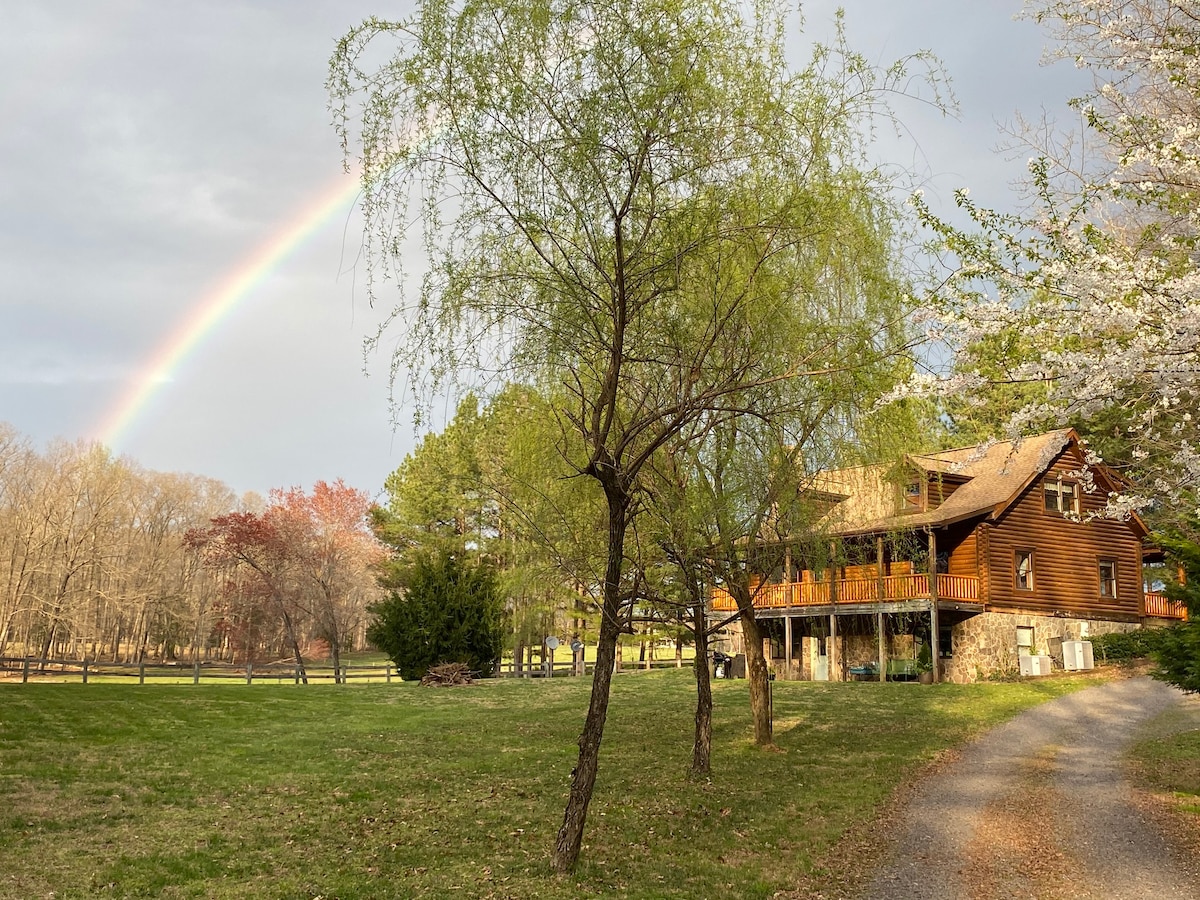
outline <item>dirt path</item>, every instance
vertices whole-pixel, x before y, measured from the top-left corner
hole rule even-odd
[[[1043,900],[1198,900],[1200,896],[1200,861],[1167,845],[1160,830],[1139,811],[1122,771],[1122,754],[1138,725],[1181,701],[1181,693],[1141,676],[1099,686],[1044,704],[987,733],[915,791],[895,830],[895,849],[864,893],[865,900],[994,900],[1022,897]]]

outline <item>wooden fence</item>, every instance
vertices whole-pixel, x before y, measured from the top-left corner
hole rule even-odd
[[[301,683],[299,669],[293,664],[246,664],[236,665],[201,662],[173,664],[160,663],[122,664],[89,660],[43,659],[28,657],[0,657],[0,680],[19,680],[22,684],[33,680],[78,681],[135,681],[139,683],[210,683],[216,681],[255,683]],[[505,678],[530,678],[563,677],[592,673],[595,665],[589,660],[580,672],[569,656],[554,661],[552,667],[547,664],[524,665],[519,672],[512,660],[504,660],[494,675]],[[388,683],[401,680],[394,665],[341,665],[340,672],[342,683],[365,682]],[[305,666],[308,684],[336,683],[333,666]],[[653,660],[653,668],[676,667],[675,660]],[[643,670],[643,663],[626,661],[622,671]]]
[[[79,679],[83,684],[93,680],[114,681],[136,680],[141,685],[149,682],[192,683],[223,681],[234,681],[246,683],[301,683],[300,670],[293,664],[261,664],[247,663],[238,665],[201,662],[173,664],[163,663],[122,664],[92,660],[46,659],[27,657],[0,657],[0,673],[19,678],[22,683],[35,679],[72,680]],[[393,664],[383,665],[342,665],[338,673],[342,682],[359,681],[389,682],[400,679]],[[329,665],[305,666],[305,673],[308,683],[333,683],[337,681],[333,667]]]

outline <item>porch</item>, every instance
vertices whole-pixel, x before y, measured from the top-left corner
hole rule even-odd
[[[1170,600],[1165,594],[1159,591],[1151,591],[1147,590],[1144,594],[1144,617],[1180,620],[1187,620],[1188,616],[1186,606],[1182,603]]]
[[[907,604],[913,601],[924,601],[927,610],[929,601],[975,604],[979,602],[978,577],[972,576],[938,574],[934,583],[929,573],[910,573],[867,577],[853,577],[821,581],[809,580],[781,583],[763,583],[756,587],[753,602],[756,611],[789,610],[808,607],[870,606],[873,610],[878,604]],[[710,609],[714,612],[736,612],[737,606],[732,596],[722,588],[716,587],[712,589]]]

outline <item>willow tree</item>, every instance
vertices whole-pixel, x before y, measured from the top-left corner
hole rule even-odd
[[[883,94],[909,82],[902,66],[878,75],[860,59],[819,48],[804,71],[789,70],[783,48],[787,10],[770,0],[750,6],[706,0],[425,0],[409,21],[368,20],[341,39],[330,64],[331,111],[347,152],[361,162],[368,290],[373,298],[395,277],[402,289],[388,325],[401,329],[395,366],[425,391],[447,377],[521,380],[563,400],[557,412],[559,451],[576,474],[595,481],[605,498],[607,549],[601,584],[596,674],[563,821],[551,859],[557,871],[571,870],[577,858],[596,775],[619,631],[631,597],[623,566],[626,533],[640,509],[643,470],[651,456],[701,416],[745,413],[757,387],[838,368],[837,341],[788,347],[771,336],[796,332],[805,308],[792,300],[822,290],[806,261],[860,193],[879,187],[862,173],[860,124]],[[403,257],[424,251],[424,267]]]

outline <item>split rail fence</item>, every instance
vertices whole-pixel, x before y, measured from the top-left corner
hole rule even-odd
[[[92,681],[135,681],[139,684],[153,683],[196,684],[223,681],[246,683],[301,684],[299,668],[288,664],[246,664],[236,665],[201,662],[170,664],[159,663],[121,664],[102,661],[23,657],[0,657],[0,681],[79,681],[86,684]],[[519,671],[511,660],[504,661],[495,674],[504,678],[531,678],[562,677],[591,673],[594,665],[589,661],[581,672],[570,658],[564,660],[523,666]],[[402,680],[393,664],[379,665],[341,665],[341,683],[360,682],[388,683]],[[337,682],[332,665],[304,667],[308,684],[328,684]],[[643,668],[642,664],[626,662],[624,671],[635,671]],[[668,661],[654,660],[654,668],[667,667]]]

